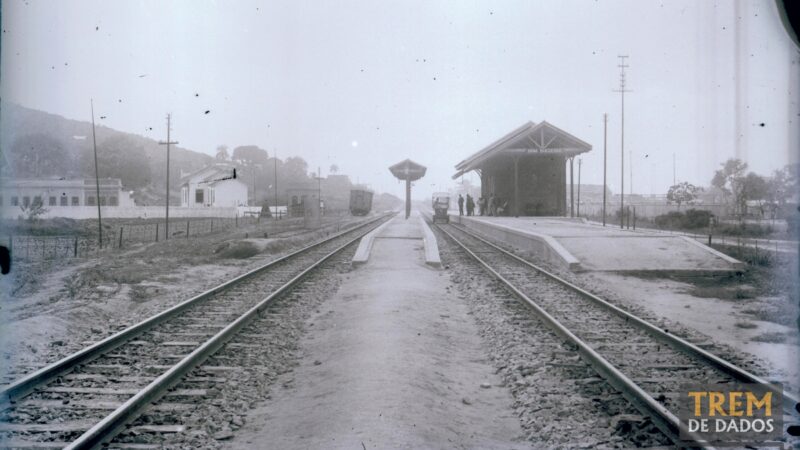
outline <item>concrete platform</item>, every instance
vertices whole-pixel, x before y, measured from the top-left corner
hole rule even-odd
[[[405,239],[422,241],[423,247],[423,254],[425,263],[433,267],[442,267],[438,249],[438,244],[435,236],[419,212],[413,210],[411,216],[407,221],[404,217],[396,216],[369,233],[362,238],[352,260],[353,266],[365,264],[369,259],[376,240],[381,239]]]
[[[743,270],[743,263],[689,238],[643,230],[623,230],[617,227],[589,224],[580,219],[540,217],[465,217],[453,216],[451,220],[489,236],[503,241],[524,251],[530,251],[547,259],[551,262],[568,268],[573,271],[652,272],[699,274],[738,271]]]

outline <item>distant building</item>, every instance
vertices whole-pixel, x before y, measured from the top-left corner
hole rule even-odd
[[[134,206],[134,202],[130,191],[124,191],[120,179],[99,179],[100,190],[99,201],[95,179],[3,179],[0,183],[0,206],[11,213],[20,212],[22,207],[26,208],[39,201],[50,212],[50,216],[57,217],[71,209],[89,206],[96,207],[99,202],[100,206],[125,208]],[[75,215],[70,213],[65,216]]]
[[[215,164],[186,175],[181,178],[181,206],[192,208],[248,206],[248,185],[235,175],[235,167],[225,164]]]

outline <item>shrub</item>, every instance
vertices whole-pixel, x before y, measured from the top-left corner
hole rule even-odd
[[[661,228],[667,228],[671,229],[676,228],[680,228],[685,220],[685,215],[681,212],[676,211],[672,211],[665,214],[656,216],[654,220],[655,224]]]
[[[685,212],[685,216],[682,223],[682,228],[692,229],[708,227],[714,214],[707,210],[690,209]]]

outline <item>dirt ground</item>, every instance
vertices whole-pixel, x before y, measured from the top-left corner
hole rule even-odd
[[[330,223],[318,231],[298,234],[297,230],[279,237],[263,238],[265,227],[240,229],[230,232],[144,244],[136,244],[122,251],[106,253],[98,257],[34,262],[15,264],[11,275],[0,278],[0,356],[0,383],[5,383],[81,348],[89,342],[97,341],[147,317],[219,284],[236,275],[264,264],[290,251],[332,232],[352,220],[341,223]]]

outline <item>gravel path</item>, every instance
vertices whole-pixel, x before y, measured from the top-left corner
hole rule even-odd
[[[247,415],[244,427],[236,433],[229,448],[249,448],[268,441],[273,448],[529,448],[522,440],[522,431],[510,407],[512,399],[491,366],[466,303],[456,293],[446,274],[426,267],[423,260],[421,239],[377,239],[368,264],[341,277],[341,288],[308,319],[305,334],[299,342],[299,366],[292,372],[279,377],[272,399]],[[396,235],[387,229],[386,236]]]

